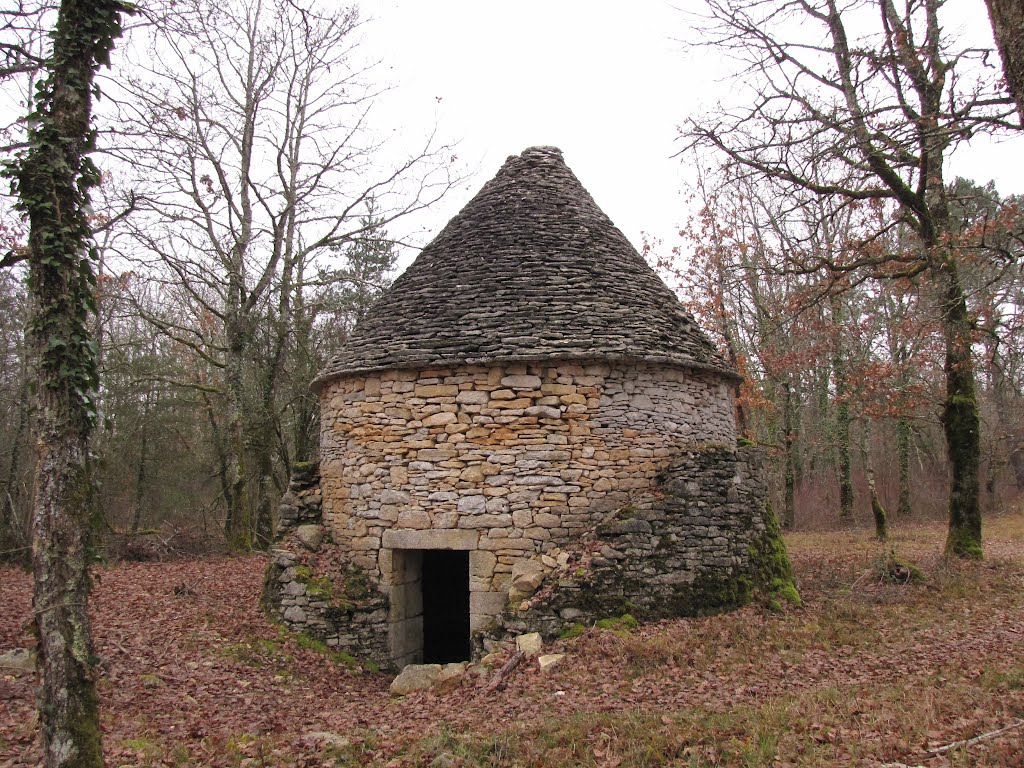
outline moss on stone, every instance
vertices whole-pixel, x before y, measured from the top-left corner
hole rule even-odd
[[[344,666],[351,667],[358,666],[358,660],[350,654],[341,650],[333,649],[322,640],[318,639],[307,633],[297,633],[295,637],[296,642],[301,648],[319,653],[329,658],[336,663]]]
[[[774,600],[775,608],[781,608],[781,600],[798,607],[801,603],[800,597],[796,587],[791,564],[783,537],[778,523],[770,504],[765,504],[761,511],[764,530],[755,539],[749,548],[750,564],[750,584],[755,592],[762,595],[770,609]]]
[[[306,589],[307,595],[311,597],[328,601],[332,600],[334,596],[334,585],[332,580],[327,576],[311,577],[306,583]]]
[[[571,605],[589,616],[620,616],[624,614],[634,614],[641,610],[639,606],[622,594],[613,594],[604,590],[600,584],[594,584],[589,588],[579,590],[570,602]],[[624,594],[643,594],[626,582],[622,590]]]
[[[369,579],[366,574],[362,571],[351,566],[345,573],[343,580],[343,584],[344,594],[349,598],[356,601],[362,600],[371,597],[373,593]]]
[[[601,629],[616,631],[614,632],[624,635],[639,627],[639,623],[630,613],[626,613],[620,616],[604,618],[596,622],[596,626]]]
[[[586,633],[587,627],[583,624],[579,623],[575,623],[563,629],[559,636],[560,639],[572,639],[581,636]]]
[[[618,510],[617,517],[623,520],[635,518],[638,515],[639,511],[638,507],[634,504],[630,503],[625,505]]]
[[[692,583],[678,585],[666,605],[666,614],[673,616],[705,616],[733,609],[749,603],[752,598],[753,591],[751,579],[742,575],[710,573],[700,574]]]

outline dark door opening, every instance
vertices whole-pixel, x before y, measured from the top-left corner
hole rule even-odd
[[[439,664],[454,662],[469,661],[470,654],[469,551],[440,550],[423,550],[422,570],[423,622],[423,662]]]

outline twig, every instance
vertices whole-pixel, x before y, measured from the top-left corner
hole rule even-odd
[[[195,587],[207,577],[203,574],[194,582],[188,586],[183,582],[174,587],[174,594],[179,596],[188,595],[195,595]]]
[[[957,741],[925,751],[921,756],[929,756],[936,757],[958,748],[965,747],[996,737],[1002,734],[1024,726],[1024,720],[1020,720],[1002,728],[967,739]]]
[[[502,687],[505,679],[525,658],[525,653],[522,651],[517,651],[501,668],[495,675],[484,691],[490,693]]]

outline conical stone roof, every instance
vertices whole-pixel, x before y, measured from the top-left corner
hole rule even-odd
[[[434,367],[509,361],[535,361],[551,359],[646,361],[717,371],[729,378],[737,377],[678,300],[598,206],[564,162],[560,149],[536,146],[508,159],[500,170],[422,251],[415,261],[371,307],[343,347],[313,383],[318,388],[337,376],[385,369]]]

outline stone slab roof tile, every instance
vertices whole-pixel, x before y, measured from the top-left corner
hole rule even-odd
[[[377,370],[552,359],[647,361],[715,371],[730,379],[738,378],[678,300],[598,206],[564,162],[560,149],[536,146],[508,159],[501,169],[451,221],[371,308],[338,354],[314,381],[315,389],[341,375]]]

